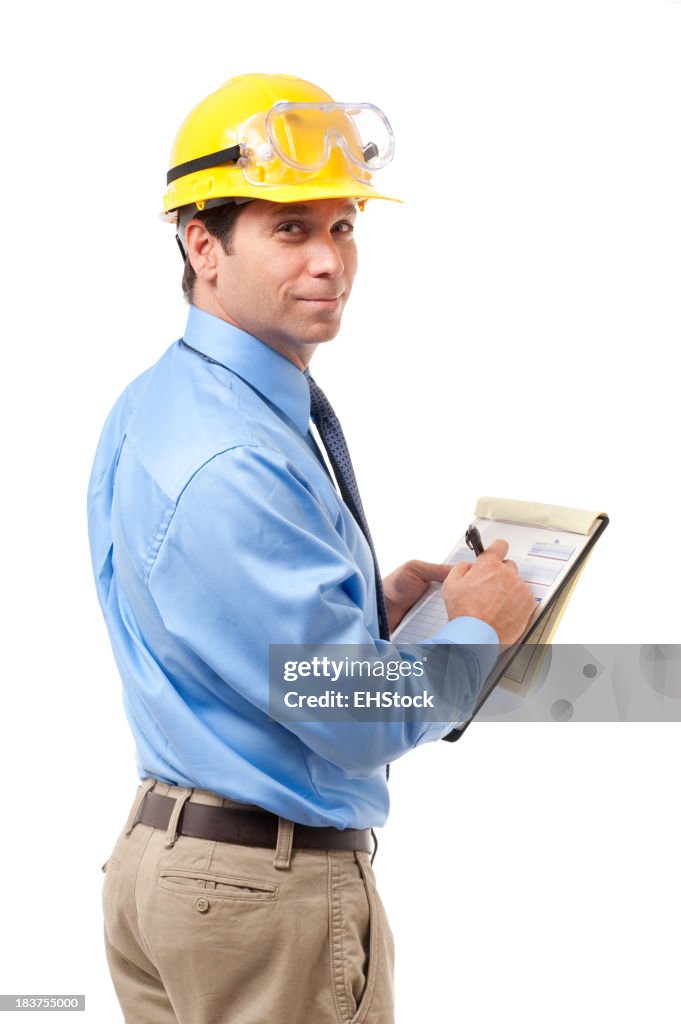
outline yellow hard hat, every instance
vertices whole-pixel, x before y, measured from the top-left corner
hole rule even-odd
[[[163,210],[168,220],[176,220],[174,211],[191,204],[202,210],[222,198],[263,199],[281,203],[332,198],[355,198],[362,204],[368,198],[400,200],[375,191],[371,176],[391,161],[394,147],[393,134],[387,118],[376,106],[366,103],[336,103],[324,90],[304,80],[288,75],[247,74],[231,79],[196,106],[181,125],[172,148]]]

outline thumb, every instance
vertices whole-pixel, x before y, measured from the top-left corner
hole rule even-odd
[[[494,539],[488,546],[483,554],[487,555],[490,554],[496,556],[499,560],[503,561],[508,553],[509,547],[508,542],[502,539]]]
[[[442,563],[432,563],[421,561],[416,562],[419,576],[425,581],[432,582],[444,582],[448,575],[452,567],[450,564]]]

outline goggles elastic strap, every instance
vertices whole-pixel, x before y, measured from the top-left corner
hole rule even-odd
[[[241,154],[241,149],[238,144],[231,147],[178,165],[167,172],[167,185],[181,177],[202,170],[221,165],[221,164],[239,161]]]

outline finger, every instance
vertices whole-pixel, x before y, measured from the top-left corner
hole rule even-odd
[[[508,543],[505,540],[497,539],[492,541],[485,550],[484,554],[491,554],[503,561],[508,553],[509,547]]]
[[[511,559],[506,558],[503,560],[503,564],[514,570],[516,575],[518,574],[518,567],[515,561]]]
[[[471,564],[463,562],[459,562],[452,566],[447,576],[447,579],[457,580],[462,578],[471,568]]]

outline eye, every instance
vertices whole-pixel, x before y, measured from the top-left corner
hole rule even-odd
[[[334,225],[333,230],[337,233],[348,234],[352,234],[354,227],[353,222],[347,221],[341,221]]]
[[[285,222],[277,227],[277,232],[292,235],[300,234],[304,230],[301,224],[297,222]]]

